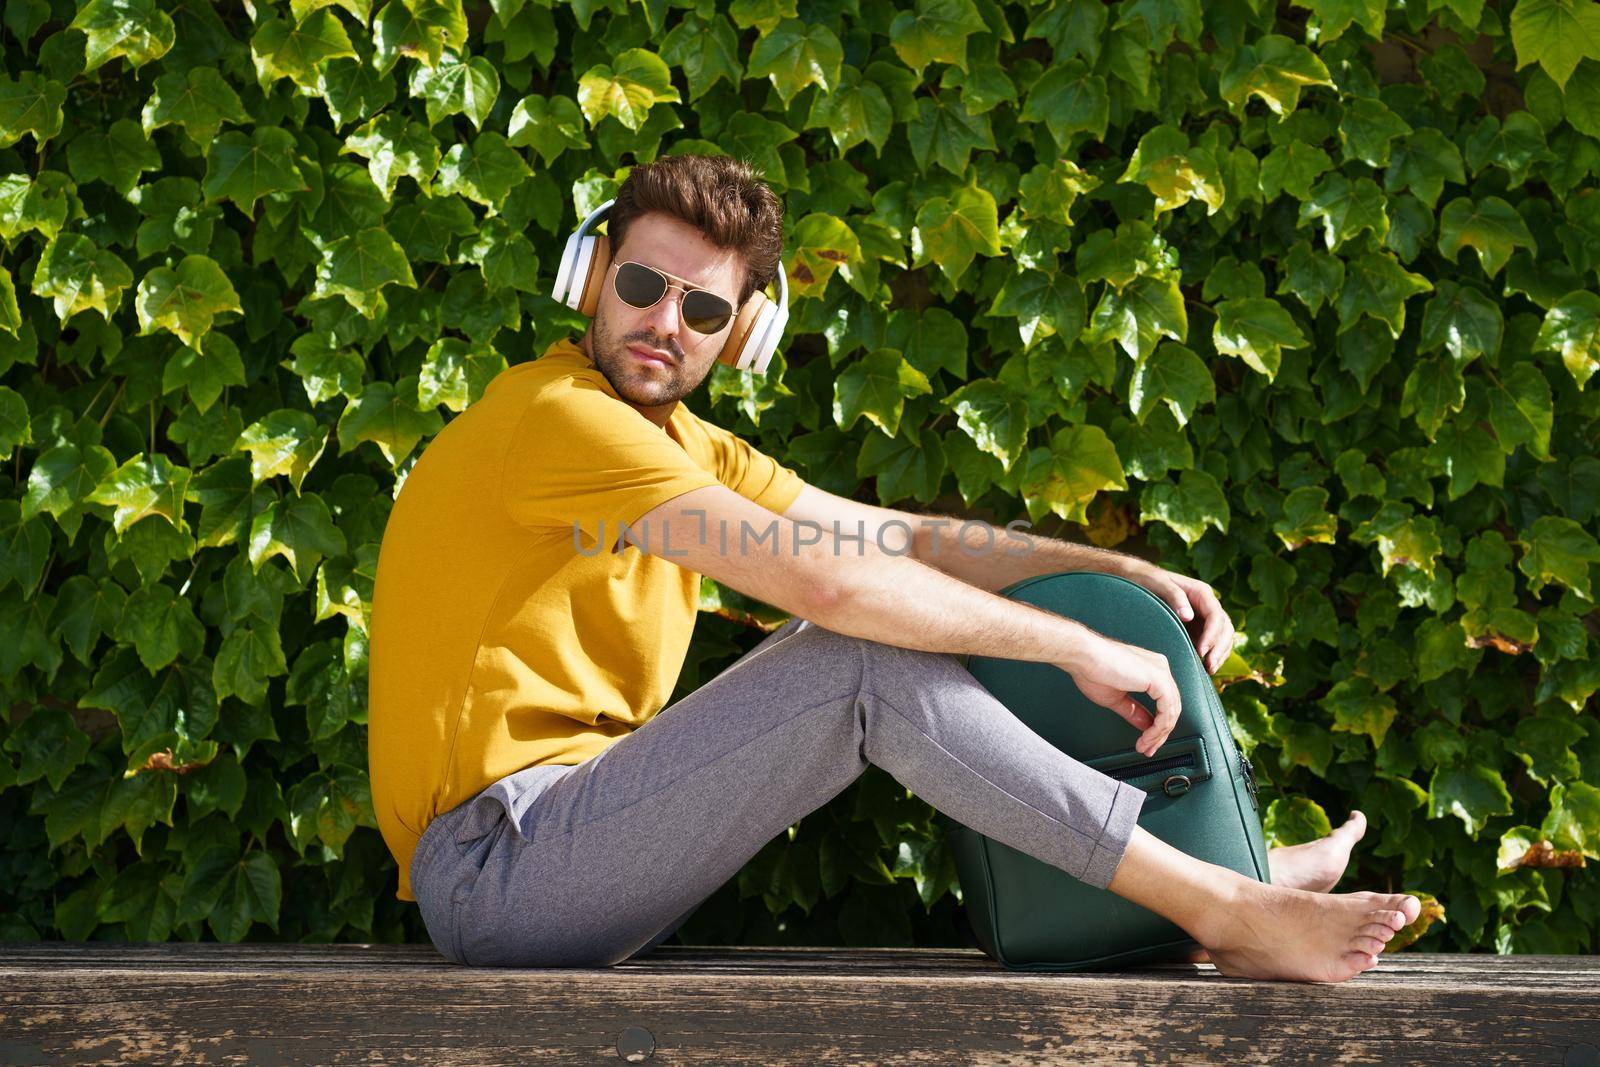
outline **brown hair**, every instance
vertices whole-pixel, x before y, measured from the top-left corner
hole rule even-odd
[[[715,246],[740,253],[746,268],[737,303],[741,305],[777,277],[783,241],[783,206],[750,162],[721,155],[681,154],[661,156],[653,162],[636,165],[620,188],[606,216],[607,234],[613,255],[621,248],[632,220],[649,212],[663,212],[695,227]]]

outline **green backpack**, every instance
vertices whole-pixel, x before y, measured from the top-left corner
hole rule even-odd
[[[1034,732],[1081,762],[1148,791],[1137,824],[1181,851],[1267,883],[1270,877],[1253,768],[1236,745],[1214,686],[1182,621],[1166,602],[1140,584],[1113,574],[1084,570],[1033,576],[1001,589],[999,594],[1073,619],[1110,638],[1165,654],[1181,696],[1181,714],[1164,745],[1148,758],[1133,748],[1140,732],[1114,712],[1085,698],[1067,674],[1053,664],[978,656],[959,657],[976,679]],[[1009,969],[1038,971],[1098,970],[1182,959],[1199,947],[1179,926],[1145,908],[944,817],[971,928],[983,950]],[[1141,693],[1135,697],[1151,712],[1154,703]]]

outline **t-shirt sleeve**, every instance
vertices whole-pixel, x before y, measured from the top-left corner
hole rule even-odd
[[[701,423],[711,443],[715,470],[721,483],[756,503],[780,514],[792,504],[806,483],[794,470],[781,464],[733,433],[702,418]]]
[[[576,377],[554,383],[533,400],[516,425],[507,444],[500,482],[503,501],[512,520],[526,527],[578,529],[578,539],[585,549],[594,549],[601,541],[615,545],[623,523],[631,527],[655,506],[691,490],[721,483],[717,476],[696,464],[682,446],[633,408],[603,391],[597,384]]]

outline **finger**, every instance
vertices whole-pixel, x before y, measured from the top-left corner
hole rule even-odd
[[[1191,621],[1194,616],[1194,609],[1186,590],[1175,583],[1169,582],[1165,587],[1163,596],[1183,621]]]
[[[1156,697],[1157,711],[1154,722],[1143,740],[1146,742],[1146,754],[1152,753],[1164,743],[1175,727],[1181,713],[1181,697],[1175,682],[1171,678],[1169,673],[1164,680],[1158,678],[1152,685],[1152,695]]]
[[[1197,654],[1207,663],[1208,668],[1221,661],[1212,657],[1211,653],[1224,646],[1224,639],[1232,630],[1232,624],[1214,592],[1207,588],[1201,595],[1201,612],[1204,619],[1204,626],[1196,641]]]
[[[1127,700],[1129,710],[1125,717],[1133,725],[1141,730],[1146,730],[1156,723],[1157,719],[1149,710],[1145,708],[1130,696]]]
[[[1175,722],[1181,713],[1181,697],[1166,660],[1163,656],[1160,662],[1158,671],[1153,674],[1146,691],[1157,704],[1157,718],[1165,718],[1170,722]]]
[[[1079,688],[1085,697],[1115,713],[1140,730],[1147,729],[1154,721],[1154,716],[1125,691],[1114,687],[1080,684]]]

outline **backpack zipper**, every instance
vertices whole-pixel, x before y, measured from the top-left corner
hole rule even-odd
[[[1254,809],[1259,810],[1258,791],[1253,766],[1247,757],[1239,750],[1240,768]]]
[[[1147,759],[1143,762],[1128,764],[1120,767],[1102,770],[1108,776],[1118,779],[1137,777],[1177,767],[1194,766],[1194,757],[1192,753],[1184,753],[1156,760]]]

